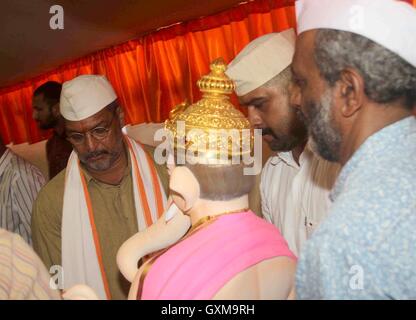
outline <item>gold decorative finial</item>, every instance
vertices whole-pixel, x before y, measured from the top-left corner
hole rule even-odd
[[[236,157],[240,158],[245,154],[251,154],[253,136],[250,130],[250,125],[246,117],[230,103],[229,95],[233,92],[235,85],[234,83],[225,73],[227,66],[222,58],[212,61],[210,66],[211,72],[200,79],[197,84],[203,94],[202,99],[191,105],[184,103],[177,106],[170,112],[170,119],[165,122],[165,128],[171,132],[173,140],[173,145],[175,152],[182,150],[194,152],[199,158],[212,159],[223,159],[228,159],[224,162],[229,164],[229,160]]]
[[[218,58],[211,63],[210,66],[211,73],[202,77],[197,83],[198,86],[201,91],[206,94],[214,94],[227,95],[231,94],[235,89],[235,84],[225,73],[227,66],[225,62],[222,58]]]

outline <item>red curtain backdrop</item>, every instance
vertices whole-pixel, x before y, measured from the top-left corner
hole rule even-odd
[[[209,71],[209,62],[221,56],[228,62],[251,40],[263,34],[279,31],[295,26],[294,1],[270,0],[255,0],[257,1],[242,4],[225,12],[180,24],[158,31],[136,40],[92,54],[60,67],[53,71],[15,86],[0,90],[0,133],[5,143],[37,142],[47,137],[49,133],[39,131],[32,119],[31,97],[35,88],[49,80],[63,82],[82,74],[104,74],[112,82],[124,109],[127,123],[160,122],[167,118],[171,107],[185,100],[194,101],[200,97],[196,83],[201,76]]]
[[[0,133],[5,143],[37,142],[47,137],[49,133],[39,131],[32,119],[31,97],[35,88],[49,80],[64,82],[82,74],[105,74],[115,88],[125,112],[127,123],[160,122],[167,118],[171,107],[185,100],[194,101],[200,97],[196,83],[201,76],[209,71],[209,63],[219,57],[223,57],[227,63],[250,41],[266,33],[281,31],[295,26],[295,17],[294,0],[256,0],[238,6],[222,13],[166,28],[136,40],[98,52],[60,67],[53,71],[15,86],[0,89]],[[416,7],[416,0],[405,0],[413,3]]]

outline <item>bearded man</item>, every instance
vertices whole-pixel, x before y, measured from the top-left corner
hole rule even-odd
[[[245,47],[229,65],[226,74],[236,82],[236,93],[242,106],[247,108],[249,122],[254,129],[262,129],[263,139],[274,153],[265,165],[261,177],[260,190],[263,216],[278,228],[288,243],[291,250],[298,255],[303,245],[327,214],[329,205],[329,194],[339,171],[339,165],[331,163],[321,158],[311,151],[307,143],[308,138],[306,129],[291,101],[296,93],[291,91],[291,82],[292,76],[290,67],[294,53],[296,36],[293,28],[279,33],[273,33],[262,36],[254,40]]]
[[[314,149],[327,160],[340,163],[343,167],[331,194],[332,204],[328,217],[319,227],[312,238],[307,242],[301,255],[297,273],[297,297],[303,299],[416,299],[416,234],[413,228],[416,222],[416,119],[412,113],[416,103],[416,10],[406,2],[389,0],[320,0],[299,0],[297,4],[299,35],[292,67],[295,81],[300,93],[297,101],[312,138]]]
[[[68,161],[68,166],[41,190],[33,208],[32,227],[34,248],[48,268],[54,265],[63,267],[63,283],[64,289],[77,284],[86,284],[93,288],[102,299],[124,299],[127,295],[129,284],[123,280],[116,264],[116,254],[122,243],[134,234],[147,228],[162,215],[165,201],[165,194],[153,161],[140,144],[123,134],[121,109],[116,93],[107,79],[99,75],[82,75],[64,83],[60,100],[60,111],[65,120],[64,124],[67,137],[74,149]]]

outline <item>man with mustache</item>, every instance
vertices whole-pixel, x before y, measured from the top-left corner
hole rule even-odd
[[[41,190],[33,208],[32,227],[34,248],[48,268],[54,265],[63,266],[63,289],[79,284],[86,284],[94,289],[101,299],[125,299],[130,285],[121,275],[116,264],[116,253],[122,243],[134,234],[145,229],[155,221],[162,213],[165,200],[165,193],[151,157],[144,151],[143,147],[122,133],[121,110],[117,96],[108,80],[104,76],[94,75],[82,75],[64,83],[60,99],[60,111],[65,120],[64,124],[67,137],[74,149],[68,161],[68,166]]]
[[[298,255],[303,244],[313,231],[326,216],[329,202],[328,195],[340,167],[330,163],[316,156],[307,145],[307,131],[304,124],[299,118],[296,109],[291,106],[291,72],[290,68],[295,46],[295,33],[293,28],[280,33],[273,33],[257,38],[246,46],[228,66],[227,75],[236,82],[236,91],[241,105],[247,107],[249,120],[253,128],[262,129],[263,139],[275,153],[267,162],[262,172],[260,189],[261,193],[262,211],[265,218],[279,228],[294,253]]]
[[[292,67],[296,84],[300,92],[297,103],[300,107],[308,126],[315,150],[327,160],[340,163],[342,169],[331,195],[332,205],[328,216],[305,246],[300,258],[297,274],[297,297],[303,299],[416,299],[416,234],[413,229],[416,222],[416,120],[412,112],[416,104],[416,9],[402,1],[384,0],[320,0],[298,0],[297,5],[299,35]]]

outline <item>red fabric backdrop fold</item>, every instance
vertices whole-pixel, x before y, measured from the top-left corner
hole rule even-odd
[[[0,89],[0,133],[6,143],[36,142],[48,137],[49,133],[39,131],[32,119],[31,97],[35,88],[49,80],[64,82],[82,74],[105,74],[113,85],[120,99],[124,109],[127,123],[160,122],[167,118],[171,107],[185,100],[194,101],[200,97],[196,83],[200,76],[209,71],[209,62],[221,56],[228,62],[251,40],[266,33],[279,31],[295,26],[294,0],[255,0],[238,6],[218,14],[179,24],[160,30],[138,39],[83,57],[40,76],[11,87]]]
[[[127,123],[160,122],[167,118],[170,110],[173,106],[185,100],[194,101],[200,97],[196,83],[201,76],[209,71],[209,63],[219,57],[223,57],[227,63],[250,41],[266,33],[281,31],[295,26],[295,17],[294,0],[256,0],[238,6],[218,14],[179,24],[160,30],[138,39],[83,57],[40,76],[11,87],[0,89],[0,133],[5,143],[37,142],[47,137],[51,133],[39,131],[32,119],[31,97],[35,88],[49,80],[64,82],[82,74],[105,74],[115,88],[124,109]],[[416,0],[406,0],[413,3],[416,7]]]

